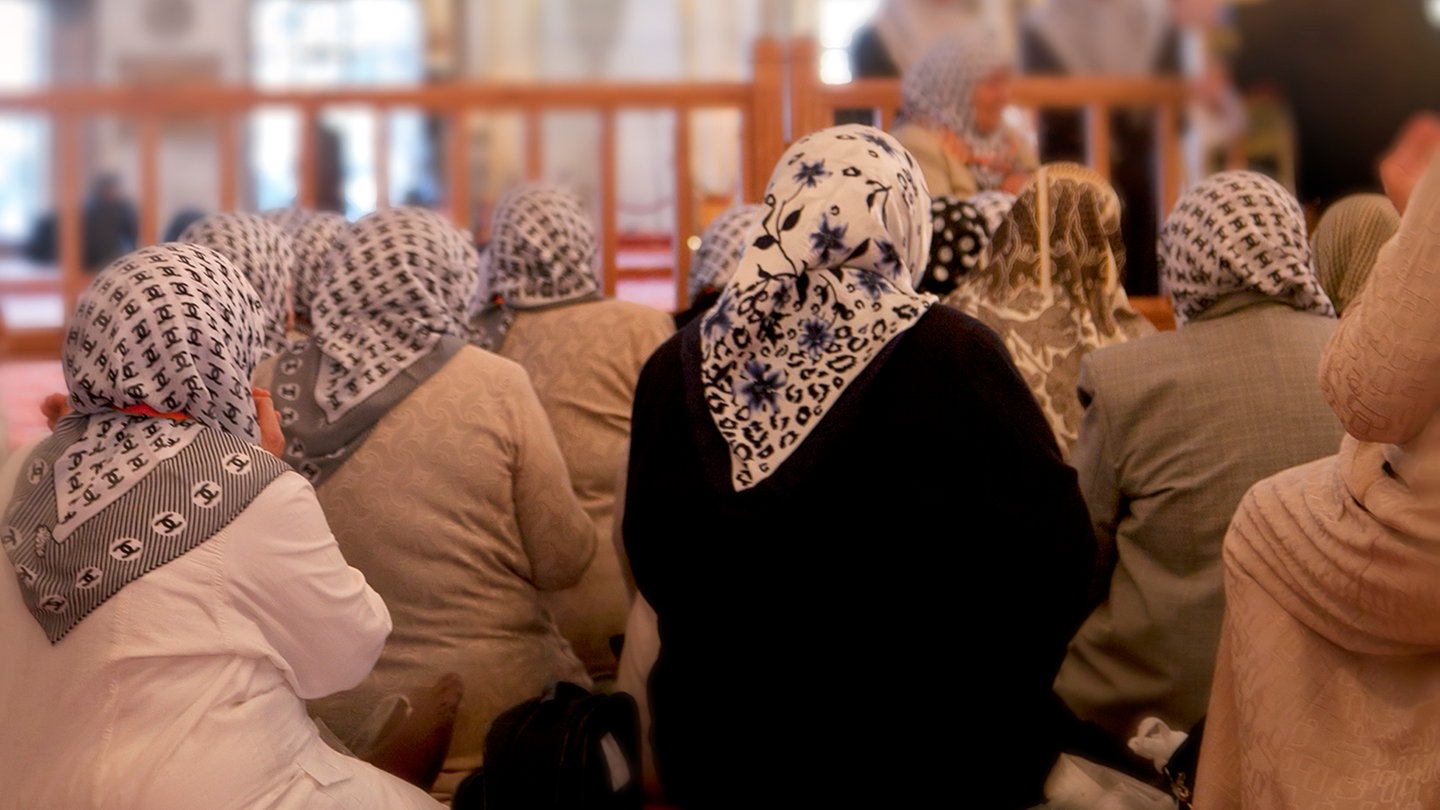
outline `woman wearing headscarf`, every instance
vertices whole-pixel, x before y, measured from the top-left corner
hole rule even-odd
[[[763,210],[762,206],[754,204],[738,204],[727,209],[715,218],[701,235],[701,243],[692,260],[687,287],[690,297],[690,307],[674,316],[676,327],[681,328],[708,310],[719,297],[719,293],[737,269],[740,258],[749,243],[748,239]]]
[[[611,539],[618,477],[625,458],[634,388],[642,366],[655,348],[675,331],[672,316],[644,306],[602,297],[595,268],[596,242],[592,221],[573,191],[544,184],[525,184],[506,194],[496,206],[489,248],[489,303],[471,322],[478,344],[524,366],[549,418],[579,500],[591,518],[599,543],[594,561],[577,588],[546,595],[546,604],[593,677],[613,679],[618,664],[610,640],[624,632],[628,603],[620,562]]]
[[[548,682],[563,680],[589,685],[585,671],[540,603],[540,592],[572,587],[589,564],[595,548],[595,531],[573,495],[564,462],[537,397],[520,366],[466,344],[465,312],[476,282],[476,254],[468,236],[429,211],[397,207],[372,214],[352,225],[335,248],[333,267],[314,303],[314,337],[279,357],[272,393],[289,441],[284,458],[315,484],[340,546],[387,602],[396,626],[372,674],[355,689],[312,703],[310,708],[351,748],[367,746],[372,710],[389,696],[407,693],[447,672],[459,673],[465,686],[448,755],[434,791],[443,796],[481,760],[485,730],[497,713],[541,693]]]
[[[370,671],[391,627],[386,607],[361,574],[345,563],[309,484],[262,447],[262,421],[249,381],[266,335],[264,305],[244,277],[214,250],[171,243],[141,250],[112,264],[80,299],[65,343],[63,362],[72,410],[31,452],[16,456],[0,478],[0,540],[9,562],[0,583],[0,706],[8,752],[0,761],[5,805],[16,807],[437,807],[422,791],[325,746],[301,701],[351,687]]]
[[[1405,212],[1397,235],[1382,248],[1368,285],[1350,307],[1325,351],[1319,381],[1347,433],[1334,456],[1283,472],[1254,486],[1241,503],[1224,544],[1226,610],[1196,785],[1195,807],[1205,810],[1246,807],[1440,807],[1440,753],[1431,741],[1440,716],[1440,609],[1436,597],[1436,502],[1440,492],[1440,374],[1435,341],[1440,282],[1435,223],[1440,215],[1440,160],[1404,168],[1404,155],[1418,131],[1410,130],[1382,166],[1387,188]],[[1419,185],[1407,205],[1393,187],[1397,170]],[[1432,137],[1440,137],[1440,125],[1431,120]],[[1427,160],[1433,147],[1418,150]]]
[[[1075,441],[1083,410],[1074,388],[1082,359],[1090,351],[1154,333],[1151,323],[1131,308],[1123,288],[1126,256],[1120,228],[1120,204],[1112,188],[1096,173],[1071,163],[1043,166],[1022,191],[990,243],[990,260],[983,271],[965,276],[944,302],[981,320],[998,333],[1049,422],[1064,453],[1068,453]]]
[[[736,273],[711,311],[663,345],[645,367],[636,397],[623,533],[638,589],[657,612],[662,646],[650,682],[655,758],[669,801],[683,807],[743,807],[762,795],[769,803],[838,806],[921,803],[954,786],[955,767],[964,768],[966,802],[989,808],[1028,807],[1041,801],[1041,785],[1056,756],[1059,712],[1049,684],[1081,612],[1093,545],[1075,481],[1033,399],[990,330],[913,288],[928,254],[931,220],[925,181],[912,157],[890,135],[852,124],[798,139],[780,160],[765,193],[766,212]],[[954,415],[939,432],[915,426],[922,405]],[[1023,591],[1026,604],[993,622],[986,611]],[[954,668],[954,635],[961,626],[964,646],[980,657]],[[981,574],[963,588],[953,586],[962,569]],[[914,474],[944,464],[945,476]],[[957,730],[937,741],[935,728]]]
[[[248,280],[263,302],[265,321],[265,341],[260,360],[264,361],[280,353],[285,348],[292,319],[291,302],[292,271],[295,265],[295,257],[290,238],[277,227],[258,214],[228,212],[209,215],[186,228],[180,242],[208,247],[226,257]]]
[[[1022,25],[1021,50],[1024,74],[1034,76],[1141,78],[1161,73],[1179,74],[1179,45],[1167,6],[1171,0],[1050,0],[1029,12]],[[1143,110],[1117,109],[1110,114],[1111,179],[1123,202],[1122,227],[1131,263],[1127,289],[1135,295],[1157,295],[1155,252],[1158,202],[1156,196],[1155,128],[1152,115]],[[1045,161],[1087,161],[1085,111],[1057,109],[1041,112],[1038,121],[1040,158]]]
[[[294,254],[294,264],[292,270],[291,303],[294,316],[293,328],[302,336],[309,333],[311,326],[311,305],[329,271],[332,247],[348,225],[346,219],[338,213],[326,211],[313,211],[297,208],[289,208],[268,212],[264,216],[290,237]]]
[[[976,270],[993,234],[982,212],[966,199],[946,196],[932,197],[933,234],[928,262],[919,285],[921,291],[943,297],[954,290],[960,279]]]
[[[1142,719],[1153,716],[1178,729],[1189,729],[1205,714],[1223,605],[1220,553],[1225,530],[1244,491],[1264,477],[1332,452],[1341,432],[1316,383],[1320,354],[1335,328],[1334,310],[1316,280],[1300,205],[1280,184],[1257,173],[1238,171],[1210,176],[1183,195],[1160,233],[1161,274],[1173,303],[1178,329],[1091,352],[1082,360],[1077,386],[1084,413],[1070,459],[1078,471],[1101,550],[1095,609],[1072,641],[1055,687],[1080,719],[1096,722],[1116,740],[1128,740]]]
[[[1312,242],[1319,281],[1339,313],[1343,314],[1348,304],[1357,298],[1374,266],[1380,250],[1399,228],[1400,216],[1388,198],[1377,194],[1357,194],[1341,199],[1325,211],[1314,232]]]
[[[1001,189],[1015,193],[1036,166],[1035,155],[1022,134],[1004,123],[1003,113],[1010,100],[1012,60],[1001,51],[993,34],[979,25],[963,27],[936,41],[903,77],[901,121],[891,133],[913,154],[934,196],[968,196],[984,190]]]

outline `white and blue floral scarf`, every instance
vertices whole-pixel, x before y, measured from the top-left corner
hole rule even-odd
[[[936,299],[914,289],[927,257],[932,229],[928,188],[912,156],[887,133],[857,124],[826,129],[800,139],[783,155],[766,189],[764,213],[738,269],[701,325],[705,400],[716,425],[730,448],[733,487],[738,491],[753,487],[771,475],[807,438],[848,387],[894,338],[913,326]]]

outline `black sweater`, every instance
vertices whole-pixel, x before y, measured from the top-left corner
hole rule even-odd
[[[1047,423],[993,332],[967,316],[937,305],[856,379],[799,449],[769,478],[744,493],[732,490],[728,451],[702,401],[699,320],[665,343],[644,367],[635,401],[624,534],[637,585],[658,613],[662,650],[650,682],[656,766],[671,801],[686,807],[929,805],[999,808],[1032,806],[1058,749],[1059,708],[1050,686],[1081,615],[1095,546],[1074,472],[1064,464]]]

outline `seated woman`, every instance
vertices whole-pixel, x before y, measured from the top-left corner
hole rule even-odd
[[[629,606],[620,563],[611,539],[618,474],[624,462],[634,388],[644,361],[675,330],[671,316],[646,306],[601,297],[595,266],[596,242],[591,221],[575,194],[562,188],[529,183],[511,191],[496,206],[488,254],[490,304],[471,321],[478,344],[520,364],[526,370],[554,430],[578,498],[593,523],[599,544],[594,560],[578,586],[559,593],[546,593],[544,602],[594,678],[613,679],[618,665],[610,640],[623,633]]]
[[[341,214],[325,211],[312,211],[296,208],[290,208],[267,212],[264,216],[290,237],[294,255],[294,264],[292,270],[291,303],[293,318],[291,337],[298,337],[310,334],[312,303],[329,271],[332,247],[348,225],[346,220]]]
[[[708,310],[718,298],[720,291],[735,271],[742,253],[749,244],[748,239],[763,210],[762,206],[754,204],[741,204],[730,207],[714,219],[701,235],[701,243],[692,260],[687,287],[690,297],[690,307],[674,316],[676,327],[681,328]]]
[[[984,190],[999,189],[1016,193],[1037,165],[1033,145],[1004,122],[1003,115],[1009,102],[1013,68],[1011,60],[1002,53],[996,37],[982,26],[974,25],[957,29],[932,45],[906,74],[902,82],[902,121],[891,131],[895,138],[913,154],[934,196],[968,196]]]
[[[186,228],[179,241],[209,247],[224,256],[245,276],[263,301],[265,321],[265,343],[260,360],[264,361],[280,353],[285,347],[292,321],[291,300],[292,273],[296,261],[290,238],[276,226],[258,214],[228,212],[210,215]]]
[[[1081,361],[1089,351],[1155,333],[1154,325],[1131,308],[1124,290],[1125,252],[1120,227],[1120,203],[1114,191],[1098,174],[1072,163],[1043,166],[1026,186],[991,241],[989,263],[982,271],[965,276],[944,302],[981,320],[998,333],[1044,412],[1065,455],[1075,442],[1083,412],[1075,389]]]
[[[1380,250],[1399,228],[1400,217],[1393,204],[1385,196],[1374,194],[1356,194],[1344,198],[1330,206],[1321,217],[1312,238],[1318,280],[1339,313],[1343,314],[1349,303],[1357,298],[1373,268]]]
[[[313,481],[343,551],[387,601],[396,628],[372,674],[355,689],[312,703],[311,709],[351,747],[366,748],[371,711],[388,696],[409,692],[447,672],[459,672],[466,690],[436,793],[445,796],[481,759],[485,732],[492,718],[559,679],[589,685],[587,674],[540,603],[540,592],[573,586],[590,563],[595,547],[595,531],[575,497],[553,434],[523,368],[466,344],[465,310],[476,282],[476,254],[466,235],[429,211],[396,207],[358,220],[341,238],[333,271],[315,300],[314,338],[279,357],[272,391],[288,437],[285,459]]]
[[[341,555],[310,485],[257,443],[280,449],[273,414],[252,399],[249,381],[264,340],[263,304],[242,275],[217,253],[200,247],[171,244],[148,248],[116,261],[83,296],[71,322],[63,359],[72,410],[33,451],[16,455],[0,477],[0,538],[9,561],[0,580],[0,706],[7,752],[0,762],[5,805],[15,807],[438,807],[423,791],[325,746],[301,701],[352,687],[370,671],[391,628],[386,606]]]
[[[1073,471],[1065,465],[1043,416],[991,331],[913,288],[931,241],[929,195],[915,161],[891,136],[854,124],[801,137],[782,157],[769,183],[761,228],[714,308],[663,345],[647,364],[637,390],[623,529],[636,584],[658,615],[661,649],[650,683],[655,759],[668,799],[681,807],[802,806],[895,806],[930,803],[963,772],[966,804],[986,808],[1028,807],[1041,801],[1041,786],[1057,754],[1061,710],[1049,686],[1082,609],[1094,545]],[[949,413],[941,429],[917,421],[925,408]],[[957,589],[955,579],[967,570],[978,575]]]
[[[1160,233],[1161,274],[1180,328],[1093,352],[1083,358],[1077,384],[1085,410],[1071,460],[1078,472],[1101,551],[1094,610],[1074,638],[1055,685],[1058,693],[1081,719],[1097,723],[1115,739],[1128,740],[1142,719],[1156,716],[1175,729],[1189,729],[1205,714],[1224,600],[1219,554],[1226,528],[1244,491],[1264,477],[1333,452],[1341,432],[1316,383],[1320,354],[1335,327],[1333,308],[1316,281],[1299,202],[1273,179],[1240,170],[1208,177],[1183,195]]]
[[[1440,807],[1440,751],[1433,742],[1440,719],[1440,612],[1435,575],[1440,566],[1435,505],[1440,494],[1440,330],[1440,266],[1434,258],[1440,250],[1440,161],[1433,158],[1440,122],[1432,120],[1404,133],[1399,148],[1381,164],[1387,190],[1404,213],[1398,235],[1383,248],[1367,286],[1342,320],[1322,359],[1321,387],[1347,432],[1336,455],[1285,471],[1254,486],[1242,501],[1224,543],[1226,609],[1195,790],[1195,807],[1204,810],[1247,807]],[[1408,188],[1423,176],[1407,205]]]
[[[983,212],[966,198],[938,196],[932,198],[933,235],[928,263],[918,288],[922,291],[939,296],[947,295],[955,289],[962,277],[975,272],[980,266],[994,233]]]

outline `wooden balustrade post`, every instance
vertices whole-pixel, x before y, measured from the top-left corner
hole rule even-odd
[[[375,165],[374,166],[376,189],[376,210],[382,210],[390,206],[390,119],[389,110],[382,105],[374,111],[375,124],[373,148]]]
[[[162,136],[161,121],[156,114],[143,114],[139,120],[139,136],[138,143],[140,172],[138,240],[138,247],[155,243],[159,236],[159,202],[158,198],[160,153]]]
[[[60,270],[63,311],[66,319],[73,310],[79,295],[89,283],[83,264],[83,225],[81,191],[82,157],[80,147],[80,117],[73,113],[57,114],[52,120],[58,130],[55,134],[55,150],[51,157],[53,169],[54,201],[57,213]]]
[[[220,210],[232,211],[238,208],[238,172],[239,160],[236,132],[237,118],[229,112],[222,112],[216,117],[217,135],[219,199]]]
[[[674,168],[676,181],[674,250],[675,260],[676,311],[683,310],[688,306],[689,296],[688,283],[689,273],[692,257],[688,242],[695,230],[693,178],[692,179],[690,109],[683,107],[675,110],[674,151]]]
[[[750,128],[753,139],[750,145],[749,163],[752,188],[756,199],[763,197],[771,172],[786,148],[784,98],[784,54],[781,42],[768,38],[756,40],[754,48],[754,63],[751,113],[753,122]]]
[[[303,104],[300,108],[300,125],[297,167],[298,177],[296,201],[299,207],[309,210],[316,207],[318,196],[318,108],[311,104]]]
[[[1111,108],[1106,104],[1092,103],[1086,109],[1087,143],[1087,158],[1091,168],[1108,182],[1111,178],[1111,153],[1110,128]]]
[[[525,146],[525,156],[526,178],[530,181],[539,181],[543,176],[543,119],[537,107],[527,107],[524,112],[523,125],[523,131]]]
[[[1158,189],[1157,200],[1160,207],[1158,222],[1163,222],[1172,210],[1178,200],[1183,180],[1183,158],[1179,125],[1179,103],[1168,103],[1156,110],[1156,127],[1159,156]]]
[[[600,165],[602,244],[602,283],[605,296],[614,297],[617,287],[618,233],[618,190],[616,166],[615,108],[607,107],[601,110]]]
[[[460,229],[471,230],[472,206],[469,143],[467,121],[468,108],[452,109],[447,119],[448,151],[448,188],[452,220]]]
[[[787,66],[790,96],[790,119],[787,141],[792,142],[805,135],[833,124],[835,109],[823,109],[821,96],[822,86],[819,74],[819,44],[811,37],[793,39],[789,42]]]

